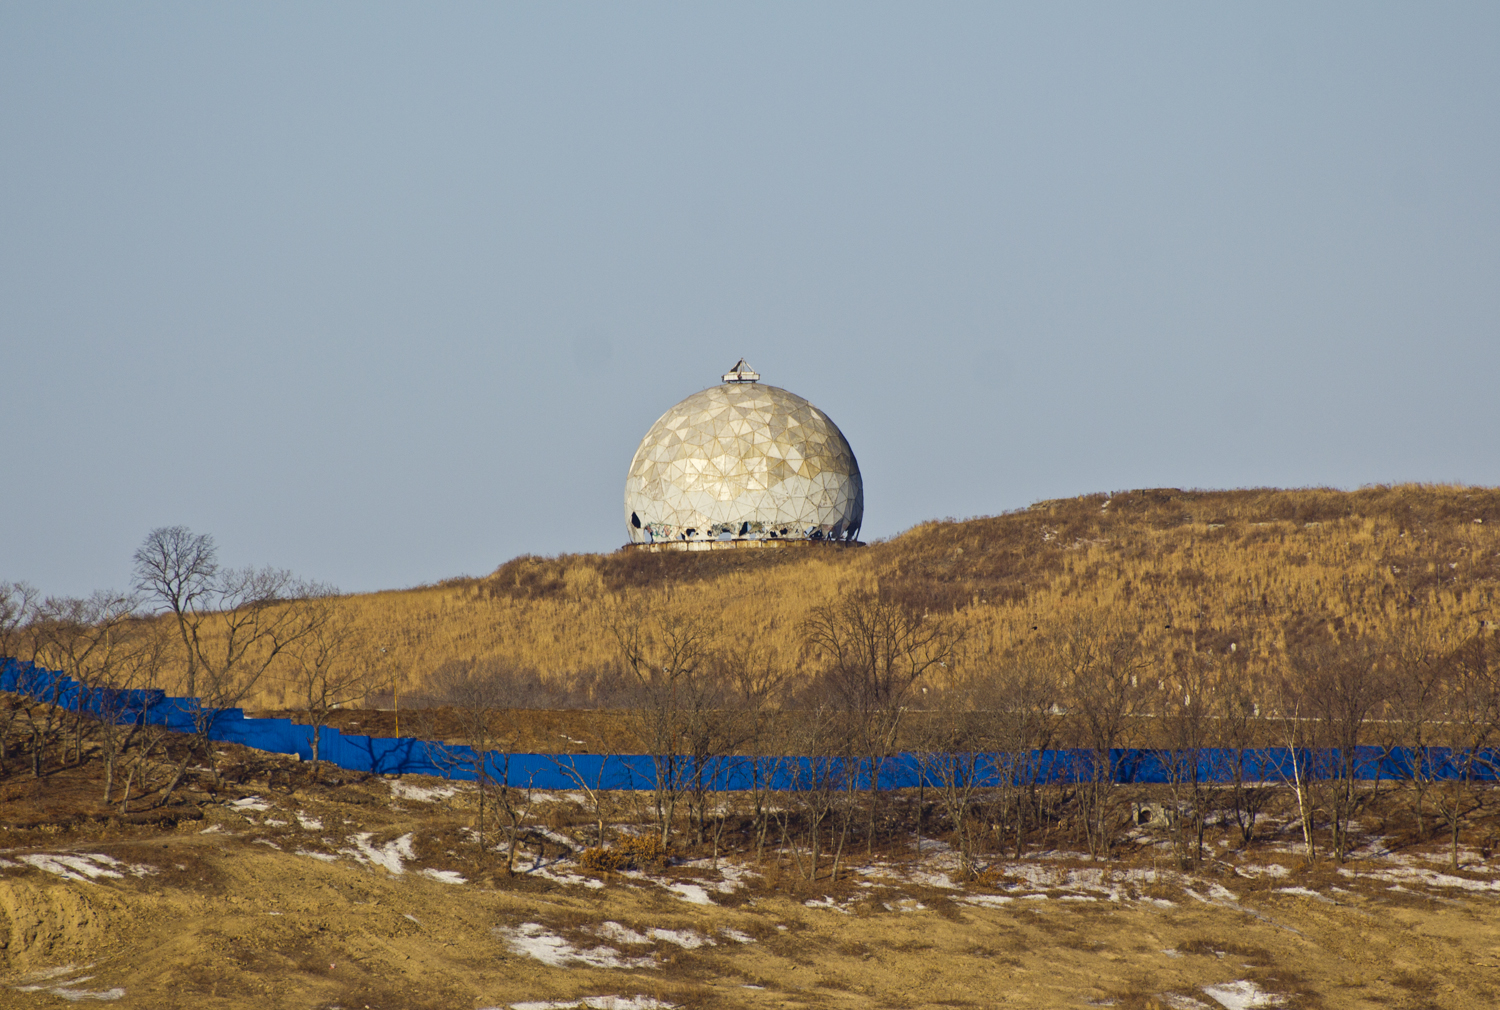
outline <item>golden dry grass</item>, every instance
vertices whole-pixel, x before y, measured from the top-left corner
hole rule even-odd
[[[618,613],[639,603],[711,613],[729,641],[755,642],[794,664],[799,650],[798,623],[809,610],[855,588],[869,589],[950,618],[965,631],[959,668],[1004,661],[1021,647],[1086,621],[1101,619],[1139,631],[1144,647],[1165,672],[1174,653],[1208,650],[1250,678],[1274,671],[1289,643],[1328,625],[1377,634],[1414,612],[1432,635],[1464,636],[1497,617],[1500,561],[1500,490],[1461,486],[1400,485],[1345,492],[1324,489],[1203,492],[1157,489],[1049,501],[997,517],[927,522],[889,540],[858,548],[652,554],[633,551],[514,559],[488,577],[347,597],[359,626],[363,662],[382,671],[382,681],[410,693],[444,662],[491,659],[534,671],[545,681],[563,684],[613,666],[617,656],[610,628]],[[271,708],[295,703],[276,681],[269,679],[250,705]]]

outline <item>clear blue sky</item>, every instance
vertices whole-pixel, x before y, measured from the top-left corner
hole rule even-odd
[[[357,591],[487,572],[514,554],[609,550],[624,542],[620,500],[633,448],[659,414],[745,356],[766,380],[807,397],[838,422],[857,452],[867,485],[866,537],[889,536],[925,518],[997,513],[1045,498],[1137,487],[1342,486],[1410,480],[1500,484],[1500,4],[405,4],[6,3],[0,11],[0,575],[61,594],[127,584],[130,554],[150,527],[179,523],[216,535],[225,561],[277,565]]]

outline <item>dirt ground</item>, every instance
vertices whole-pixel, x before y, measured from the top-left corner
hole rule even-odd
[[[808,884],[775,859],[700,859],[616,874],[586,873],[574,858],[595,831],[575,796],[532,795],[530,825],[512,876],[493,833],[479,844],[472,789],[433,779],[325,775],[315,783],[304,769],[286,768],[136,822],[82,814],[85,773],[58,772],[42,788],[19,776],[0,787],[0,1007],[43,1007],[86,1001],[155,1008],[359,1008],[618,1007],[1032,1007],[1217,1008],[1492,1007],[1500,1004],[1500,867],[1467,850],[1462,871],[1449,872],[1439,847],[1428,853],[1370,838],[1350,863],[1304,865],[1289,837],[1238,854],[1215,841],[1216,856],[1197,874],[1176,873],[1160,848],[1144,837],[1128,860],[1109,864],[1058,851],[994,863],[982,883],[957,884],[956,859],[940,841],[866,860],[841,882]]]

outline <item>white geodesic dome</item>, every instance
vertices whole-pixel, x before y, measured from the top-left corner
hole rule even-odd
[[[863,492],[859,468],[849,444],[833,421],[804,399],[781,388],[758,383],[758,376],[741,360],[720,385],[695,393],[668,410],[649,430],[635,454],[627,479],[623,505],[631,543],[755,540],[855,540],[862,520]]]

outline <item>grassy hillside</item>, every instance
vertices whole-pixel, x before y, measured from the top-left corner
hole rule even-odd
[[[948,675],[1013,660],[1025,649],[1048,646],[1076,626],[1105,623],[1136,635],[1163,679],[1185,654],[1213,655],[1224,668],[1253,679],[1278,671],[1289,645],[1331,629],[1380,636],[1413,619],[1427,634],[1456,641],[1500,617],[1500,489],[1404,485],[1347,492],[1323,489],[1207,492],[1153,489],[1048,501],[996,517],[929,522],[869,547],[656,554],[630,551],[513,559],[483,579],[455,580],[434,586],[348,597],[366,660],[402,691],[415,691],[444,663],[492,660],[529,670],[558,688],[583,685],[618,662],[611,626],[631,608],[705,615],[717,624],[726,648],[756,647],[804,677],[812,671],[800,658],[800,624],[810,609],[862,588],[951,621],[964,633],[960,654]],[[255,702],[268,708],[293,702],[270,681]]]

